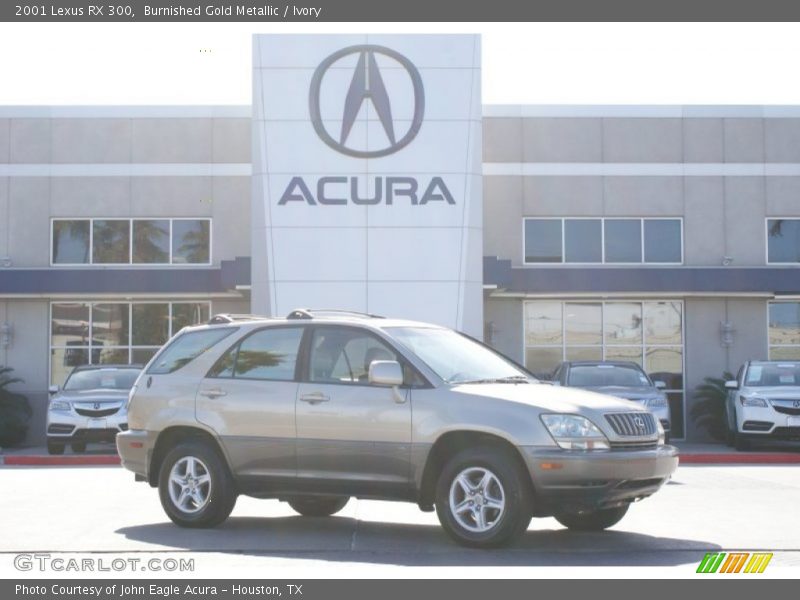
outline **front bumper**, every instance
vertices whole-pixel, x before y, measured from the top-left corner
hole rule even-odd
[[[116,434],[127,429],[127,412],[123,409],[112,415],[97,417],[79,415],[72,411],[48,411],[47,427],[46,432],[49,441],[61,443],[80,442],[98,442],[103,441],[114,442]]]
[[[156,433],[143,430],[129,430],[119,433],[116,437],[117,450],[121,460],[121,465],[136,474],[138,479],[142,478],[147,482],[149,475],[149,467],[157,435]]]
[[[555,448],[523,447],[523,454],[531,475],[536,495],[534,514],[538,516],[593,510],[612,507],[639,500],[656,492],[676,470],[679,461],[677,448],[669,445],[643,449],[613,449],[605,451],[568,451]]]

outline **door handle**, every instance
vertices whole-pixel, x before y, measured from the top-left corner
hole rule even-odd
[[[326,395],[321,392],[312,393],[301,395],[299,399],[304,402],[311,404],[316,404],[329,401],[330,397]]]
[[[220,388],[210,388],[212,389],[201,390],[200,395],[208,398],[213,399],[225,396],[228,393]]]

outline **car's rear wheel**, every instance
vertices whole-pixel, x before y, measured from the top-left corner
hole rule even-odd
[[[87,445],[85,442],[73,442],[75,443],[71,443],[71,448],[73,452],[78,453],[82,453],[86,451]]]
[[[295,497],[288,500],[288,504],[300,515],[311,517],[325,517],[333,515],[343,509],[349,501],[349,497],[330,497],[323,496],[319,497]]]
[[[65,444],[48,440],[47,445],[48,454],[53,455],[60,455],[64,453],[65,449]]]
[[[628,510],[629,506],[628,504],[617,507],[577,513],[567,513],[555,515],[556,520],[569,529],[581,531],[600,531],[608,528],[616,524],[624,517]]]
[[[200,441],[191,441],[180,444],[168,452],[161,465],[159,480],[159,493],[162,505],[166,513],[173,522],[183,527],[202,528],[214,527],[225,521],[232,511],[237,498],[234,481],[224,461],[214,449]]]
[[[527,475],[508,452],[493,447],[477,447],[459,452],[446,461],[437,482],[435,503],[438,518],[448,535],[462,545],[481,548],[495,547],[511,543],[523,534],[530,522],[532,500]]]

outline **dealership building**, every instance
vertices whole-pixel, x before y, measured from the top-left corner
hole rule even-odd
[[[42,442],[49,385],[60,385],[74,366],[89,363],[144,363],[179,329],[221,312],[284,315],[295,307],[340,308],[437,322],[479,337],[539,375],[548,375],[561,360],[606,359],[635,361],[667,385],[675,439],[703,439],[689,417],[695,387],[706,377],[737,370],[745,359],[800,359],[800,106],[518,106],[482,105],[480,37],[468,35],[257,35],[253,41],[253,102],[251,106],[106,106],[0,107],[0,365],[12,366],[35,410],[29,442]]]

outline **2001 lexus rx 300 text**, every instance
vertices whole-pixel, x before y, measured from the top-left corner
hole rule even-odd
[[[123,465],[158,490],[164,510],[176,524],[192,528],[220,525],[230,514],[239,494],[287,501],[300,515],[329,516],[342,509],[350,497],[403,500],[417,503],[423,511],[435,510],[445,531],[460,544],[486,548],[511,542],[525,531],[532,517],[553,516],[570,529],[601,530],[618,523],[632,503],[655,493],[677,468],[677,449],[664,443],[663,429],[651,413],[639,404],[586,391],[541,384],[513,362],[473,339],[441,326],[337,311],[295,310],[285,320],[219,315],[207,325],[185,329],[154,357],[138,379],[129,397],[129,430],[116,436]]]

